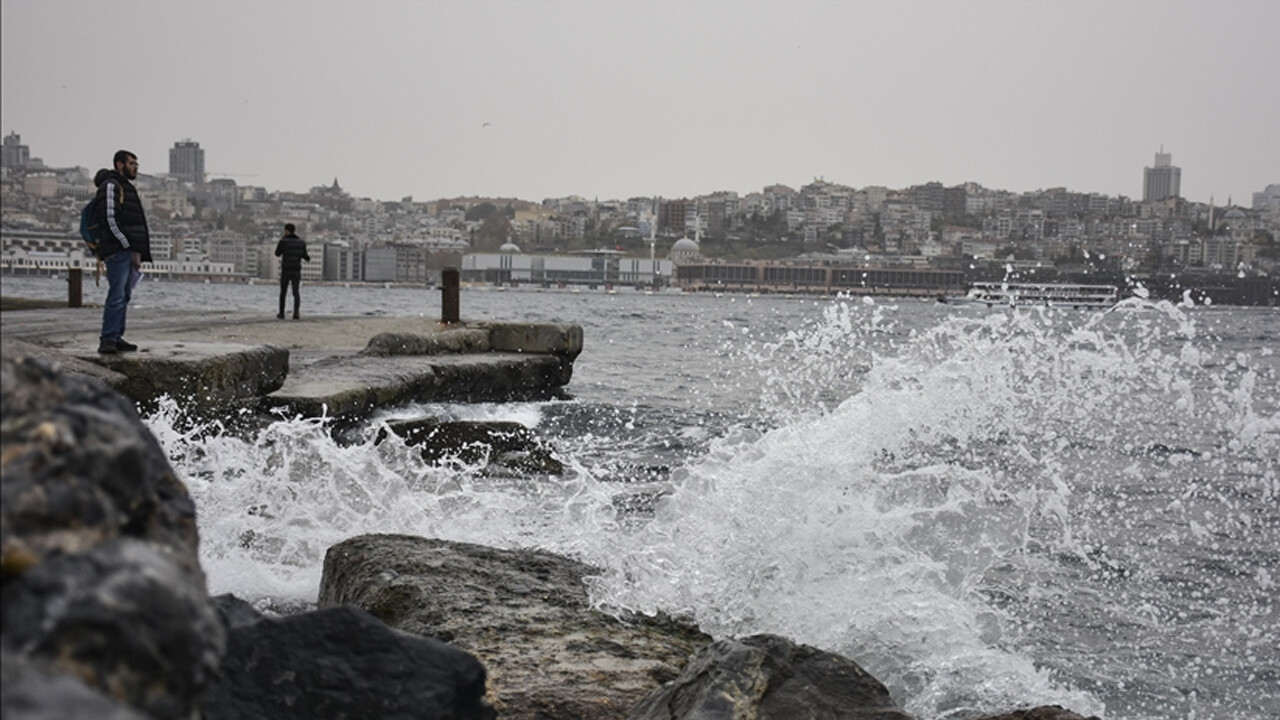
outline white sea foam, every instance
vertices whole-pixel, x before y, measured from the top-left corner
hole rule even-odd
[[[1139,311],[1094,314],[1036,311],[935,314],[932,309],[852,301],[823,304],[817,311],[773,304],[744,315],[740,305],[696,333],[719,333],[706,348],[667,329],[665,366],[629,388],[616,367],[641,355],[641,347],[609,347],[574,380],[588,389],[574,399],[541,403],[423,406],[387,413],[381,419],[429,413],[448,418],[515,420],[546,434],[572,470],[563,478],[502,478],[462,463],[431,465],[397,439],[335,442],[323,420],[283,419],[246,439],[211,426],[188,431],[171,404],[148,419],[198,502],[203,560],[213,591],[297,601],[314,600],[326,547],[362,532],[400,532],[501,546],[535,546],[572,555],[604,569],[589,587],[598,606],[688,615],[716,636],[774,632],[853,657],[890,686],[896,699],[918,718],[941,718],[1032,703],[1054,703],[1111,717],[1228,717],[1213,708],[1231,706],[1264,715],[1280,701],[1255,668],[1274,665],[1277,606],[1268,598],[1280,569],[1277,557],[1280,433],[1277,361],[1266,338],[1219,348],[1213,319],[1166,302]],[[666,496],[646,523],[625,522],[613,505],[620,457],[671,467]],[[664,374],[670,385],[650,395]]]

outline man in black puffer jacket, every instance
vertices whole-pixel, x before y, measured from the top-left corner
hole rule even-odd
[[[94,207],[94,222],[104,229],[99,237],[97,256],[104,263],[109,288],[103,311],[103,321],[98,352],[106,354],[137,350],[137,346],[124,340],[127,310],[133,287],[140,274],[141,262],[152,262],[146,216],[138,193],[131,181],[137,178],[139,164],[135,153],[120,149],[113,158],[114,170],[100,170],[94,178],[98,187]]]
[[[275,255],[282,258],[278,319],[283,319],[285,315],[285,306],[287,290],[291,283],[294,303],[293,304],[293,319],[299,319],[300,300],[299,289],[301,274],[301,262],[310,261],[305,242],[295,234],[295,226],[289,222],[285,227],[285,233],[279,241],[275,250]]]

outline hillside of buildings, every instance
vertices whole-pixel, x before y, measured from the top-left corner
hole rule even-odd
[[[537,277],[537,268],[560,267],[569,281],[610,280],[611,267],[629,266],[633,273],[619,282],[673,282],[681,264],[756,261],[959,271],[970,281],[1019,275],[1046,278],[1099,278],[1122,285],[1135,277],[1166,285],[1169,278],[1192,278],[1183,284],[1219,285],[1275,276],[1280,254],[1280,184],[1255,192],[1250,206],[1191,202],[1177,195],[1177,174],[1170,179],[1168,156],[1157,155],[1156,169],[1146,168],[1143,200],[1058,188],[1015,193],[970,183],[949,187],[933,181],[905,188],[851,187],[819,178],[795,188],[777,183],[752,192],[717,191],[689,198],[641,197],[605,200],[570,197],[541,199],[471,197],[383,200],[350,196],[335,177],[304,192],[281,191],[203,175],[203,149],[185,140],[174,151],[195,149],[199,167],[175,167],[172,152],[170,173],[139,176],[137,183],[151,223],[157,274],[222,279],[278,277],[273,250],[284,223],[294,223],[312,250],[308,279],[351,282],[433,283],[444,266],[462,267],[472,280],[499,282]],[[92,168],[47,168],[12,134],[5,138],[0,184],[4,272],[27,272],[67,265],[84,256],[77,234],[79,209],[94,192]]]

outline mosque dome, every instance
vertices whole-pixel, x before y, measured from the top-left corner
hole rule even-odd
[[[498,252],[510,254],[517,254],[522,252],[516,243],[508,242],[501,245]]]
[[[677,261],[696,257],[700,255],[700,251],[698,243],[688,238],[682,238],[673,244],[670,254],[670,259]]]

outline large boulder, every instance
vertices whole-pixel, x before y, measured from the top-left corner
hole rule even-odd
[[[691,626],[667,619],[640,616],[614,617],[590,608],[584,581],[593,568],[568,558],[536,550],[508,550],[400,535],[368,535],[352,538],[330,548],[325,559],[319,601],[321,607],[350,603],[363,608],[395,628],[452,643],[475,654],[489,668],[489,698],[503,720],[622,720],[643,697],[677,675],[692,654],[711,640]]]
[[[486,670],[474,656],[439,641],[393,630],[376,618],[353,606],[338,606],[281,618],[264,618],[245,603],[231,596],[215,597],[229,636],[219,679],[207,689],[203,711],[205,720],[313,720],[317,718],[378,718],[382,720],[491,720],[496,715],[484,701]]]
[[[885,686],[850,659],[772,635],[757,635],[738,640],[720,640],[705,648],[676,679],[650,694],[631,714],[628,720],[709,720],[745,718],[756,720],[912,720],[894,704]]]
[[[100,692],[92,689],[76,678],[52,669],[46,664],[25,656],[0,651],[0,715],[6,720],[149,720],[148,716],[118,703]]]
[[[123,704],[162,719],[192,718],[204,686],[214,673],[225,642],[222,627],[208,599],[204,575],[199,565],[194,504],[154,437],[141,422],[132,404],[93,377],[59,372],[56,366],[33,358],[7,356],[0,365],[0,436],[3,442],[0,518],[0,555],[4,586],[0,631],[5,657],[68,676]]]

